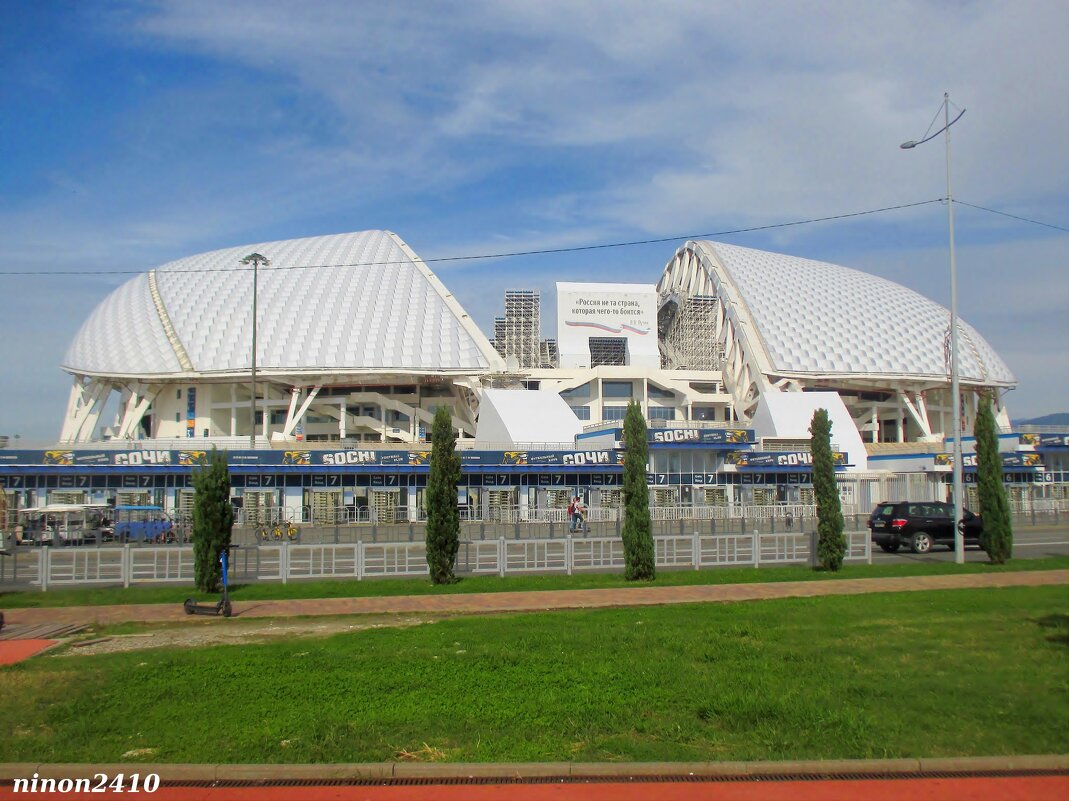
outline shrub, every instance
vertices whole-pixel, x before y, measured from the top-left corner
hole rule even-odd
[[[456,438],[448,409],[440,406],[435,413],[432,429],[432,447],[427,492],[426,554],[431,579],[434,584],[455,583],[454,567],[459,547],[459,513],[457,505],[457,486],[461,477],[460,460],[455,451]]]
[[[1003,564],[1011,557],[1013,541],[1011,517],[1003,477],[1002,457],[999,451],[995,422],[990,394],[984,393],[981,398],[974,426],[974,433],[976,444],[979,510],[983,521],[981,544],[992,563]],[[956,510],[960,520],[964,510]]]
[[[214,448],[206,461],[193,471],[192,479],[195,491],[193,514],[194,575],[196,586],[200,591],[213,593],[219,591],[221,582],[220,553],[231,544],[234,513],[230,498],[231,487],[225,452],[221,453]]]
[[[640,580],[652,581],[655,577],[655,559],[646,475],[648,459],[647,429],[639,404],[633,400],[629,405],[624,418],[624,465],[623,488],[625,505],[622,535],[625,554],[625,579],[629,581]]]
[[[817,562],[823,570],[837,571],[841,568],[846,550],[846,541],[844,535],[844,521],[835,474],[834,462],[831,449],[831,434],[832,424],[826,409],[816,409],[811,423],[812,477],[816,501],[818,525]]]

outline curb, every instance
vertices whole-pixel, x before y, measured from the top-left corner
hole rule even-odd
[[[88,778],[99,772],[113,777],[121,773],[158,774],[162,781],[173,784],[192,782],[266,782],[277,781],[404,780],[498,778],[503,780],[548,779],[687,777],[726,778],[832,776],[845,779],[853,775],[938,774],[1004,772],[1069,772],[1069,755],[1012,755],[996,756],[933,758],[800,760],[760,762],[736,762],[526,763],[408,763],[280,764],[17,763],[0,763],[0,782],[37,775],[42,778]]]

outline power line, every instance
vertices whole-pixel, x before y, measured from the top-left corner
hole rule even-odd
[[[472,256],[442,257],[423,260],[427,262],[438,262],[503,258],[518,256],[541,255],[655,244],[685,240],[697,240],[729,235],[790,227],[868,215],[942,202],[944,198],[935,199],[857,212],[846,213],[818,218],[707,233],[595,245],[513,252]]]
[[[959,200],[955,200],[954,202],[965,206],[1021,221],[1062,231],[1069,232],[1069,228],[1064,227],[1008,213],[969,203]]]
[[[590,245],[473,255],[449,256],[423,259],[424,263],[435,263],[482,260],[567,253],[675,242],[682,240],[697,240],[746,233],[786,228],[871,215],[943,202],[943,197],[929,200],[808,219],[706,233]],[[0,271],[0,276],[32,275],[37,276],[68,276],[135,275],[145,273],[144,269],[132,270],[32,271]],[[384,266],[409,263],[405,260],[311,265],[279,265],[272,267],[272,271],[283,270],[296,270],[345,267],[363,267]],[[235,266],[197,269],[179,269],[167,270],[167,274],[230,272],[247,272],[252,268]]]

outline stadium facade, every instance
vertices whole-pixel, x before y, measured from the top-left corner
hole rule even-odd
[[[844,501],[861,509],[890,493],[945,497],[953,413],[947,371],[948,310],[901,285],[845,267],[715,242],[687,241],[669,260],[656,284],[558,283],[556,338],[542,338],[539,295],[528,290],[511,291],[488,339],[449,290],[405,242],[389,231],[367,231],[227,248],[171,262],[130,279],[102,301],[83,324],[60,364],[73,380],[58,444],[47,451],[0,451],[0,480],[17,506],[62,499],[146,501],[179,511],[189,503],[189,467],[210,447],[226,448],[245,508],[302,508],[305,517],[343,508],[400,509],[419,517],[426,474],[427,432],[436,409],[447,406],[465,458],[461,500],[473,516],[504,508],[526,513],[559,507],[576,490],[595,505],[619,504],[619,433],[627,403],[638,401],[650,425],[650,484],[656,506],[777,505],[809,502],[809,422],[816,407],[830,410]],[[1065,498],[1069,441],[1063,436],[1012,433],[1002,396],[1016,381],[1003,360],[973,327],[959,320],[961,399],[966,481],[972,476],[969,436],[980,392],[994,396],[1008,483],[1030,497]],[[255,251],[270,261],[258,270],[256,324],[252,312],[252,272],[240,260]]]

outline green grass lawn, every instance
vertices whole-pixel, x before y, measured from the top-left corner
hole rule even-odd
[[[131,762],[128,751],[145,748],[144,762],[336,762],[389,761],[412,755],[456,761],[729,760],[948,756],[1069,752],[1069,594],[1064,586],[790,599],[756,602],[456,618],[409,629],[382,629],[260,645],[157,650],[96,656],[43,656],[0,671],[0,762]]]
[[[286,584],[267,582],[231,586],[231,594],[234,601],[310,598],[354,597],[605,588],[632,586],[619,572],[575,575],[512,576],[508,577],[488,576],[466,577],[456,584],[434,587],[427,578],[352,580],[303,580]],[[746,567],[659,571],[655,584],[659,586],[825,580],[852,578],[1061,569],[1069,569],[1069,557],[1050,557],[1042,559],[1017,560],[1001,567],[982,562],[959,565],[950,562],[940,563],[883,565],[846,564],[840,572],[832,574],[814,571],[802,566],[752,568]],[[179,603],[191,596],[205,601],[209,596],[195,593],[189,586],[137,586],[124,589],[120,587],[89,587],[40,591],[0,592],[0,608],[14,608],[145,603]]]

